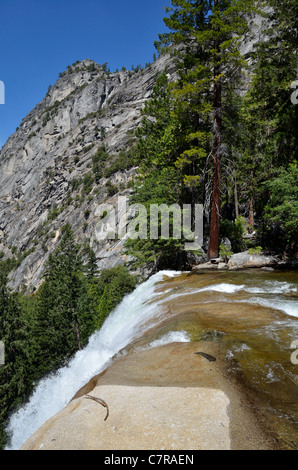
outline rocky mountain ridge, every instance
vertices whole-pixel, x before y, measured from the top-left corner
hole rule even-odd
[[[133,143],[134,131],[141,120],[141,108],[150,96],[158,73],[169,67],[169,74],[173,69],[169,56],[162,56],[153,64],[141,69],[112,73],[106,72],[106,68],[88,59],[69,66],[45,97],[26,117],[1,150],[0,157],[0,252],[4,259],[14,255],[17,260],[17,267],[10,276],[11,288],[34,287],[39,281],[48,255],[57,245],[61,227],[66,223],[71,223],[78,243],[88,239],[96,254],[99,268],[110,267],[125,261],[122,241],[98,241],[95,228],[98,221],[96,210],[99,204],[114,203],[118,195],[130,195],[129,183],[136,171],[127,154]]]
[[[129,152],[133,145],[134,132],[141,120],[141,110],[146,100],[150,98],[156,80],[156,76],[164,70],[168,71],[169,77],[173,77],[175,69],[170,55],[161,55],[155,62],[143,69],[138,67],[132,71],[109,72],[106,66],[87,59],[67,67],[42,101],[24,118],[19,127],[0,150],[0,259],[14,258],[14,268],[10,274],[10,286],[14,289],[33,289],[38,286],[48,255],[56,248],[62,226],[68,223],[72,226],[78,244],[88,240],[96,255],[99,269],[123,264],[127,259],[123,249],[124,240],[98,240],[96,229],[99,219],[98,206],[102,204],[116,204],[118,196],[129,196],[131,192],[130,185],[136,171]],[[256,17],[251,24],[253,36],[248,36],[242,45],[241,52],[249,63],[253,45],[262,35],[260,18]]]

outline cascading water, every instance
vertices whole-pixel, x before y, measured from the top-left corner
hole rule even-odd
[[[148,302],[154,298],[155,284],[160,281],[166,276],[173,276],[180,273],[173,271],[161,271],[136,288],[134,292],[125,297],[119,305],[108,317],[100,330],[94,333],[85,349],[77,353],[67,366],[62,368],[56,373],[45,378],[40,381],[27,404],[15,413],[11,418],[8,425],[7,431],[11,438],[10,446],[5,450],[16,450],[48,419],[52,417],[66,405],[80,388],[86,384],[92,377],[105,369],[111,361],[113,356],[146,330],[144,323],[158,315],[158,304],[152,304]]]
[[[249,303],[277,309],[282,311],[290,316],[298,317],[297,299],[283,298],[278,297],[278,295],[288,294],[293,294],[297,293],[297,287],[292,283],[273,281],[266,281],[260,286],[251,287],[245,284],[223,283],[216,283],[200,288],[189,288],[180,293],[169,295],[168,300],[174,299],[182,296],[205,292],[209,293],[234,294],[238,293],[249,294],[259,294],[259,297],[247,295],[246,294],[243,300],[232,299],[232,302]],[[225,302],[229,302],[229,299],[225,298]]]
[[[19,449],[26,440],[48,419],[64,408],[80,388],[110,365],[118,352],[125,352],[125,348],[133,343],[136,352],[173,342],[204,341],[220,342],[221,354],[229,371],[236,374],[240,371],[247,387],[264,400],[264,412],[272,413],[270,419],[277,434],[293,447],[297,441],[295,400],[297,389],[297,366],[291,363],[291,343],[298,338],[297,320],[298,316],[298,282],[297,273],[268,273],[257,271],[203,273],[199,274],[163,271],[153,276],[125,298],[109,316],[100,330],[93,334],[86,348],[76,354],[67,367],[61,368],[58,372],[43,379],[37,386],[28,403],[11,417],[7,430],[11,437],[10,449]]]

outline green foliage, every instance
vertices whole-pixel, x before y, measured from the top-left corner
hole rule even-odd
[[[257,246],[256,248],[249,248],[248,253],[253,255],[257,255],[262,253],[263,249],[261,246]]]
[[[82,152],[85,153],[89,152],[94,146],[94,144],[91,144],[83,148]]]
[[[83,179],[82,196],[84,196],[90,193],[92,189],[92,186],[94,182],[94,178],[91,173],[88,173],[84,175]]]
[[[80,340],[76,336],[76,327],[78,323],[78,308],[81,295],[82,284],[81,280],[82,266],[82,262],[79,253],[79,248],[74,242],[73,235],[69,226],[66,226],[63,231],[61,240],[58,248],[54,254],[50,254],[45,274],[45,279],[38,293],[38,314],[36,320],[35,336],[38,342],[40,363],[39,370],[39,374],[59,366],[63,360],[71,356],[76,349],[80,348]]]
[[[86,220],[89,218],[90,214],[90,210],[88,209],[87,208],[84,212],[84,216]]]
[[[143,156],[157,167],[166,168],[174,167],[180,177],[180,184],[177,188],[176,202],[182,199],[184,203],[191,202],[192,206],[198,201],[204,202],[208,182],[201,177],[213,171],[213,185],[210,211],[210,253],[218,253],[220,192],[221,188],[220,170],[224,138],[234,127],[236,112],[231,116],[234,122],[226,121],[223,127],[223,115],[226,109],[223,97],[246,63],[240,52],[240,46],[243,35],[247,32],[249,16],[254,9],[254,0],[234,0],[200,1],[174,0],[171,8],[166,9],[168,16],[163,20],[170,31],[159,36],[160,41],[155,43],[160,52],[169,52],[175,57],[178,79],[167,86],[165,75],[160,78],[159,88],[155,88],[155,94],[144,112],[151,117],[142,123],[141,134],[145,135]],[[210,172],[208,159],[212,153],[214,165]]]
[[[129,273],[125,267],[117,266],[117,267],[108,269],[102,271],[98,279],[93,286],[93,291],[98,300],[99,298],[97,310],[98,313],[96,323],[96,328],[100,328],[102,324],[110,312],[119,304],[123,297],[132,291],[136,286],[137,282],[137,278]]]
[[[129,239],[126,244],[127,252],[135,258],[133,266],[141,266],[145,264],[153,264],[156,269],[176,266],[185,259],[182,240],[177,240],[172,237],[166,239],[150,240],[150,204],[165,204],[170,205],[183,200],[182,174],[177,168],[175,164],[179,147],[179,136],[178,122],[173,112],[173,98],[169,88],[166,71],[158,77],[150,100],[146,103],[142,112],[143,118],[141,124],[136,132],[137,142],[135,149],[135,159],[139,166],[139,172],[133,186],[134,192],[130,203],[141,203],[147,210],[148,220],[143,220],[143,226],[147,225],[147,238]],[[169,226],[172,227],[172,215]]]
[[[1,340],[5,345],[5,364],[0,366],[0,400],[1,404],[0,415],[0,449],[6,444],[6,438],[4,424],[13,408],[22,403],[25,396],[31,389],[30,379],[29,356],[30,346],[28,325],[23,315],[20,303],[17,295],[11,293],[7,286],[7,276],[0,271],[0,324]]]
[[[4,261],[4,253],[0,251],[0,272],[7,275],[12,271],[16,269],[22,262],[25,258],[35,251],[35,247],[33,247],[29,249],[22,252],[23,251],[18,251],[16,247],[13,247],[13,252],[14,256],[7,258]]]
[[[224,262],[227,263],[229,258],[233,255],[233,252],[227,248],[224,244],[220,244],[219,251],[219,253],[220,257],[224,258]]]
[[[104,109],[103,111],[100,107],[97,111],[89,113],[85,116],[79,120],[79,124],[81,124],[87,120],[91,118],[102,117],[104,116]]]
[[[112,184],[110,180],[108,180],[105,185],[106,191],[107,191],[107,195],[110,197],[118,193],[118,188],[117,186]]]
[[[36,382],[46,374],[54,371],[68,361],[76,351],[86,345],[91,334],[100,327],[107,316],[117,305],[123,297],[134,289],[137,283],[137,278],[129,273],[124,266],[105,270],[98,274],[95,252],[85,243],[83,248],[75,243],[72,228],[68,224],[62,227],[60,242],[54,253],[49,255],[43,282],[37,291],[32,294],[12,294],[7,287],[7,277],[3,269],[5,261],[0,263],[0,323],[1,339],[5,344],[5,365],[0,367],[0,449],[6,444],[5,423],[11,413],[28,398]]]
[[[237,252],[241,251],[246,248],[243,240],[243,237],[245,229],[245,220],[241,215],[233,222],[226,219],[221,222],[220,227],[220,237],[229,239],[231,243],[233,251]]]
[[[108,178],[118,171],[122,171],[126,170],[130,168],[134,165],[135,161],[135,150],[132,146],[128,151],[123,151],[123,150],[116,156],[111,156],[112,163],[109,164],[109,166],[105,167],[104,172],[104,178]]]
[[[142,112],[143,118],[139,127],[136,132],[137,139],[136,158],[137,162],[140,166],[140,175],[139,180],[141,186],[149,176],[155,178],[159,172],[164,172],[169,168],[176,171],[175,163],[178,143],[175,136],[175,127],[178,123],[173,115],[173,100],[168,85],[168,79],[165,70],[157,79],[150,100],[146,102]],[[151,188],[154,190],[155,185]]]
[[[265,3],[271,7],[264,16],[265,21],[262,28],[266,37],[256,45],[256,50],[253,56],[253,72],[248,92],[244,98],[241,122],[245,132],[242,136],[242,146],[237,146],[243,156],[238,161],[238,176],[240,184],[240,199],[250,197],[253,203],[258,229],[258,237],[263,246],[277,252],[290,248],[291,254],[295,253],[295,235],[297,215],[295,188],[297,184],[297,173],[293,170],[298,159],[298,106],[293,105],[290,99],[292,91],[291,84],[297,77],[297,12],[298,4],[297,0],[293,1],[278,2],[274,0],[270,0]],[[246,172],[250,174],[250,184],[243,184],[243,175]]]
[[[60,214],[60,210],[56,203],[55,202],[49,211],[48,216],[48,221],[52,221],[56,219],[59,215]]]
[[[171,237],[168,239],[164,239],[160,238],[156,240],[151,240],[148,238],[147,240],[139,239],[135,240],[133,239],[129,239],[126,244],[127,253],[131,255],[134,259],[129,264],[135,268],[143,266],[149,266],[152,268],[152,272],[156,272],[165,269],[183,269],[187,267],[187,258],[186,253],[184,250],[184,241],[175,239]]]
[[[284,246],[285,241],[289,244],[293,243],[293,250],[297,244],[298,222],[298,169],[297,164],[292,164],[286,169],[282,169],[278,175],[266,184],[270,192],[270,197],[265,208],[265,222],[270,229],[270,232],[274,234],[274,243],[277,244],[276,249],[281,249],[281,246]]]
[[[165,23],[170,31],[161,35],[157,44],[159,52],[168,51],[174,54],[177,73],[175,80],[169,83],[166,70],[158,77],[150,99],[142,109],[142,120],[136,132],[136,145],[111,157],[103,144],[92,157],[92,172],[71,181],[66,201],[71,202],[71,193],[81,189],[80,202],[102,178],[138,165],[139,171],[134,181],[131,203],[142,203],[147,210],[146,218],[139,218],[140,225],[147,226],[146,237],[127,240],[126,249],[135,259],[134,266],[153,265],[155,270],[167,268],[183,269],[186,265],[185,240],[173,237],[173,214],[169,216],[170,234],[169,239],[150,239],[150,205],[203,203],[209,224],[211,208],[214,201],[218,218],[219,210],[230,205],[232,197],[240,214],[221,219],[219,236],[229,238],[234,253],[247,248],[243,238],[250,214],[254,216],[253,226],[257,231],[256,246],[249,249],[251,254],[259,253],[262,248],[295,255],[297,251],[298,215],[298,106],[291,103],[292,84],[297,78],[297,0],[267,0],[264,4],[273,8],[262,16],[269,21],[263,28],[265,39],[257,43],[247,81],[247,65],[240,53],[239,45],[248,29],[248,22],[257,3],[252,0],[172,0],[172,7],[166,9]],[[92,249],[76,245],[71,228],[67,225],[63,228],[58,249],[49,256],[43,283],[33,295],[12,294],[7,287],[7,274],[18,266],[31,250],[21,252],[14,248],[12,257],[7,259],[0,252],[0,332],[6,346],[6,364],[0,368],[0,447],[5,441],[4,424],[10,412],[25,400],[35,381],[65,363],[80,348],[84,346],[95,329],[100,327],[109,313],[136,285],[137,279],[122,266],[98,273],[96,256]],[[42,126],[46,126],[63,101],[44,109]],[[222,204],[212,188],[215,160],[220,163],[220,174],[214,190],[227,200]],[[78,123],[102,117],[105,111],[101,109],[84,117]],[[48,221],[56,220],[61,210],[54,204],[48,214]],[[233,252],[221,245],[218,253],[227,260]],[[110,197],[119,189],[108,181],[106,188]],[[107,137],[102,126],[97,133],[102,141]],[[78,72],[77,63],[67,68],[68,73]],[[84,69],[92,73],[97,68],[92,64]],[[39,237],[45,236],[46,226],[39,229]],[[248,90],[244,97],[240,92],[243,83]],[[108,72],[108,65],[103,63],[102,70]],[[92,146],[86,146],[82,152],[90,151]],[[64,99],[72,99],[77,90]],[[86,210],[84,216],[87,221],[90,212]],[[158,229],[161,234],[161,222],[159,217]]]
[[[96,153],[92,158],[93,168],[93,172],[96,183],[98,183],[101,178],[102,178],[103,174],[103,169],[105,164],[108,159],[108,154],[106,150],[105,146],[101,146]]]
[[[109,155],[104,146],[102,146],[98,151],[92,158],[93,164],[93,174],[94,172],[96,182],[98,183],[99,179],[103,177],[108,178],[118,171],[123,171],[128,169],[132,167],[134,163],[134,149],[132,148],[126,151],[122,151],[117,155]]]
[[[71,190],[73,192],[75,192],[80,186],[82,182],[81,180],[77,178],[73,178],[70,182]]]

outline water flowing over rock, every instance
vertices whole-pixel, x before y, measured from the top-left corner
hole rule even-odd
[[[12,437],[11,449],[41,450],[142,449],[269,449],[285,445],[288,449],[297,447],[297,434],[295,400],[297,389],[295,364],[291,364],[289,346],[297,334],[297,296],[298,288],[296,272],[264,272],[256,269],[248,276],[246,271],[228,271],[199,273],[165,271],[157,273],[130,293],[108,318],[102,328],[92,336],[86,348],[76,354],[66,367],[40,381],[28,403],[11,417],[8,430]],[[109,412],[99,404],[86,399],[87,395],[102,400],[107,404]]]

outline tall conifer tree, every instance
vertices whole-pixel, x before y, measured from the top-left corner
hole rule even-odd
[[[188,114],[188,120],[191,124],[185,139],[188,145],[178,158],[178,164],[186,164],[191,165],[193,172],[190,178],[184,179],[193,187],[198,181],[197,169],[199,160],[206,157],[208,150],[208,141],[212,132],[211,144],[213,159],[213,176],[212,199],[210,222],[209,258],[218,257],[220,218],[220,194],[221,174],[220,170],[223,138],[222,131],[222,95],[226,84],[237,70],[246,64],[240,53],[240,42],[248,29],[248,19],[250,14],[254,9],[255,2],[251,0],[172,0],[173,7],[165,9],[170,16],[164,20],[171,32],[160,35],[160,41],[155,44],[160,51],[166,50],[171,51],[177,57],[179,77],[175,89],[175,97],[181,104],[181,109],[186,109]],[[210,123],[210,113],[213,117]]]
[[[82,347],[81,329],[79,315],[79,307],[83,293],[83,267],[78,245],[74,241],[73,233],[70,226],[66,225],[63,229],[61,241],[56,251],[50,255],[45,273],[45,279],[38,292],[38,298],[36,332],[39,344],[41,362],[47,370],[59,366],[61,362]]]

